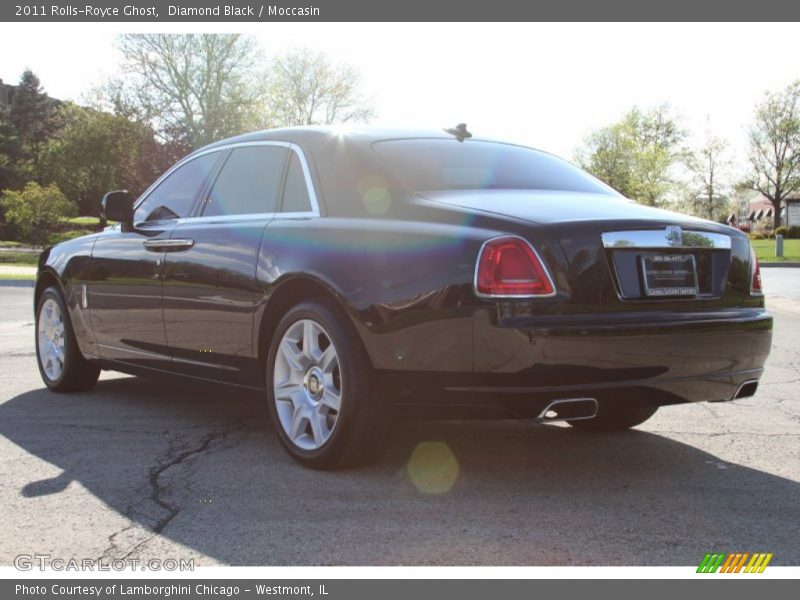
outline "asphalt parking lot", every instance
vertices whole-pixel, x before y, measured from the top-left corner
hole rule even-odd
[[[0,286],[0,507],[0,564],[11,564],[16,555],[38,553],[64,558],[195,558],[195,564],[274,565],[476,564],[499,565],[696,565],[707,551],[773,551],[775,565],[800,565],[800,269],[763,269],[763,276],[776,326],[772,356],[757,396],[732,403],[668,407],[634,431],[608,435],[582,434],[564,426],[516,422],[411,422],[398,425],[383,456],[370,467],[342,472],[315,472],[299,468],[280,448],[260,397],[238,391],[186,386],[104,372],[94,391],[60,396],[44,390],[35,363],[30,287]]]

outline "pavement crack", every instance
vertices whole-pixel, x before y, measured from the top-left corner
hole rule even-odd
[[[130,522],[108,536],[108,546],[99,560],[117,558],[127,559],[152,540],[162,534],[167,527],[181,511],[181,506],[178,500],[172,501],[167,497],[168,486],[163,480],[164,474],[171,469],[187,463],[193,459],[209,451],[211,447],[231,434],[242,429],[243,423],[236,423],[226,430],[209,432],[190,448],[185,448],[186,444],[182,436],[177,436],[172,440],[166,453],[156,464],[148,469],[147,476],[148,494],[127,507],[123,514]],[[164,515],[158,517],[152,516],[152,511],[147,508],[148,504],[156,505]],[[232,444],[222,444],[219,449],[230,448]],[[187,490],[190,482],[186,482]]]
[[[149,470],[148,479],[151,489],[150,500],[168,513],[158,521],[152,528],[153,534],[159,535],[180,512],[180,507],[169,502],[165,498],[166,486],[160,480],[161,476],[169,469],[183,463],[194,456],[205,453],[209,448],[213,441],[224,436],[228,432],[212,432],[203,437],[197,447],[172,455],[168,454],[165,460]]]

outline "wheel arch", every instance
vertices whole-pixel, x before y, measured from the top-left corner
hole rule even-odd
[[[64,297],[64,287],[60,278],[53,269],[47,267],[40,269],[35,285],[33,302],[35,311],[42,293],[49,287],[53,286],[58,288]]]
[[[291,307],[300,302],[318,298],[324,298],[336,303],[346,314],[351,315],[352,311],[342,296],[328,284],[315,277],[303,274],[286,276],[283,281],[279,282],[267,299],[261,312],[257,330],[256,346],[258,360],[261,367],[265,368],[266,360],[269,349],[269,343],[281,319]]]

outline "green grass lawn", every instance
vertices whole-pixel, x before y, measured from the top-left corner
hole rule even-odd
[[[784,256],[780,258],[775,257],[775,240],[751,240],[751,243],[756,252],[759,262],[800,262],[800,239],[784,240]]]
[[[98,217],[88,216],[80,216],[76,217],[64,219],[64,221],[70,224],[74,225],[89,226],[98,227],[100,221]]]
[[[31,252],[2,251],[0,254],[0,265],[32,266],[37,266],[38,262],[39,253]]]
[[[35,274],[4,274],[0,273],[0,281],[5,280],[17,281],[22,280],[26,280],[35,281]]]

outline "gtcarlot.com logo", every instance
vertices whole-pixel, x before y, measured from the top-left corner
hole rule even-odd
[[[704,557],[696,571],[698,573],[763,573],[773,556],[773,553],[751,553],[743,552],[741,553],[707,553]]]

